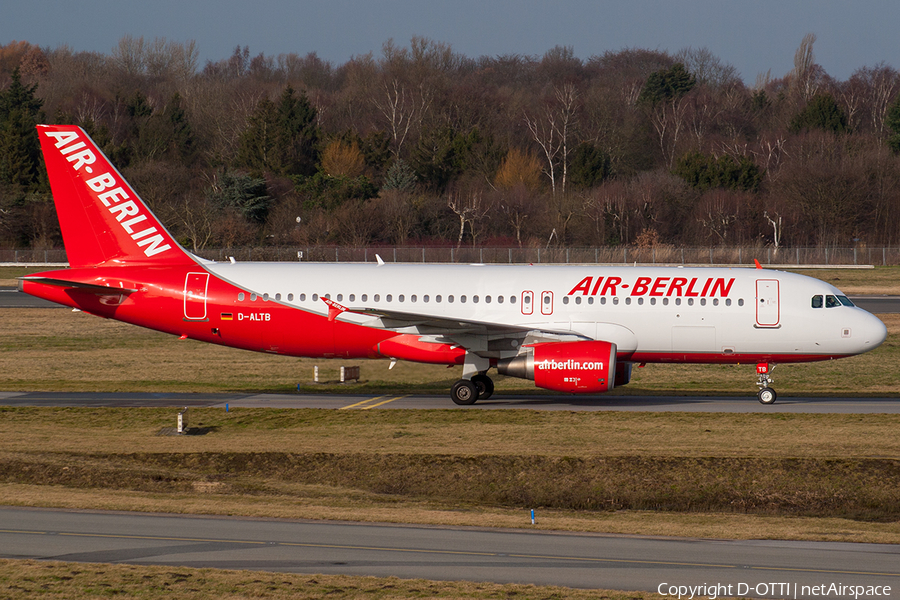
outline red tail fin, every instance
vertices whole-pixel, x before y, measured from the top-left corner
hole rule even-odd
[[[196,264],[177,243],[88,135],[80,127],[38,125],[38,132],[69,262],[71,267],[85,267],[108,263]]]

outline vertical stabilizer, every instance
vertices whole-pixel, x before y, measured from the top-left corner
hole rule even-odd
[[[177,243],[88,135],[80,127],[64,125],[37,125],[38,132],[69,262],[71,267],[86,267],[104,264],[195,264],[194,260]]]

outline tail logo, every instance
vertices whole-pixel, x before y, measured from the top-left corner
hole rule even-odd
[[[56,140],[54,145],[71,165],[92,192],[95,199],[102,203],[129,237],[137,243],[147,257],[151,257],[172,248],[154,225],[142,228],[138,225],[149,218],[142,211],[143,203],[133,201],[126,190],[127,184],[120,184],[117,179],[118,173],[113,169],[92,178],[85,178],[84,174],[92,175],[97,158],[92,149],[82,140],[77,132],[67,131],[44,131],[45,135]]]

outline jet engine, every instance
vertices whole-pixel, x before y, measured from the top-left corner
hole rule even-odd
[[[617,379],[616,356],[616,344],[603,341],[578,341],[576,342],[546,342],[524,347],[524,352],[512,358],[500,360],[497,365],[499,374],[533,380],[537,387],[568,393],[602,393],[613,389]]]

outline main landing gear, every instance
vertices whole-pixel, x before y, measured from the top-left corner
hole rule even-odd
[[[468,380],[462,379],[456,382],[451,389],[451,397],[454,403],[458,405],[469,405],[473,404],[478,400],[484,400],[490,398],[494,390],[494,384],[491,378],[484,373],[477,373]]]
[[[768,385],[773,382],[769,374],[774,370],[775,366],[767,363],[759,363],[757,366],[758,379],[757,384],[760,388],[758,392],[758,400],[763,404],[772,404],[777,400],[777,395],[774,389]]]

